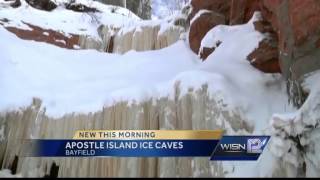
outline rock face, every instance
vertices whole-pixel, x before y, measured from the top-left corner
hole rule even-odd
[[[229,2],[217,0],[192,0],[191,4],[193,8],[192,12],[189,16],[189,19],[195,16],[201,9],[207,9],[225,16],[225,23],[232,25],[246,23],[251,17],[254,11],[261,11],[264,21],[256,24],[256,29],[270,37],[268,41],[266,40],[260,44],[259,48],[250,54],[248,58],[251,62],[254,58],[256,63],[252,63],[255,67],[265,72],[282,72],[285,78],[293,81],[297,81],[305,74],[320,68],[320,62],[317,57],[320,57],[320,15],[320,1],[314,0],[233,0]],[[199,33],[199,26],[212,28],[216,25],[210,21],[206,21],[206,18],[201,16],[193,22],[198,24],[191,24],[189,38],[190,48],[197,54],[200,46],[197,39],[201,41],[203,34],[207,33],[210,29],[203,28]]]
[[[226,22],[225,18],[222,14],[213,12],[207,12],[203,13],[197,18],[193,21],[191,21],[189,36],[190,47],[194,53],[198,54],[201,43],[201,41],[208,31],[214,27],[215,26],[221,24],[225,24]]]
[[[57,7],[57,6],[53,1],[49,0],[40,0],[42,1],[36,0],[26,0],[27,3],[33,7],[38,9],[47,11],[51,11]]]
[[[16,8],[20,6],[21,5],[21,1],[20,0],[16,0],[10,4],[11,7]]]
[[[65,5],[66,9],[71,10],[77,12],[86,12],[88,13],[93,12],[91,13],[99,12],[98,10],[92,7],[89,7],[80,3],[81,4],[77,3],[73,3],[72,2],[68,3],[65,3]]]
[[[201,59],[205,60],[215,49],[205,48],[200,53],[199,50],[201,41],[207,32],[215,26],[221,24],[232,24],[230,25],[238,24],[242,24],[247,22],[252,16],[255,10],[255,9],[259,7],[259,0],[234,0],[230,1],[220,0],[191,0],[192,11],[189,16],[189,19],[193,19],[190,26],[189,41],[190,47],[195,53],[200,55]],[[208,10],[212,12],[211,17],[207,14],[203,14],[197,17],[197,13],[202,10]],[[195,20],[192,18],[196,18]]]
[[[66,35],[56,31],[48,29],[44,29],[40,27],[27,23],[23,23],[26,25],[31,29],[20,29],[16,27],[4,26],[7,30],[17,35],[19,38],[27,40],[32,40],[40,42],[44,42],[58,46],[64,48],[71,49],[75,49],[78,45],[79,40],[79,36],[74,34],[72,34]],[[9,20],[0,20],[0,25],[4,25],[2,24]]]
[[[221,24],[227,24],[229,21],[230,5],[231,5],[230,1],[220,0],[192,0],[191,2],[192,10],[188,17],[188,20],[190,24],[189,41],[190,47],[195,54],[199,54],[199,50],[201,42],[201,41],[207,32],[215,26]],[[203,13],[199,16],[197,18],[197,12],[198,14],[200,10],[208,10],[208,12]],[[214,51],[209,49],[205,51],[209,53],[206,54],[206,57]],[[208,52],[213,51],[210,53]]]
[[[260,0],[231,0],[231,4],[230,15],[229,20],[230,18],[230,25],[241,24],[248,22],[252,16],[254,12],[260,8]]]
[[[214,12],[222,14],[226,19],[227,17],[227,23],[229,19],[230,7],[231,4],[230,1],[220,0],[193,0],[191,1],[192,11],[187,19],[191,20],[200,10],[206,9],[205,10],[215,11]]]
[[[255,30],[259,31],[267,36],[264,40],[260,42],[258,48],[248,55],[247,59],[251,62],[249,63],[258,69],[266,73],[277,73],[281,72],[280,65],[279,66],[278,40],[277,35],[273,30],[271,25],[268,21],[262,20],[263,21],[258,21],[254,22]]]
[[[320,36],[320,18],[318,14],[320,13],[320,2],[316,0],[307,0],[303,1],[297,0],[279,0],[275,1],[267,0],[259,1],[259,5],[253,6],[251,7],[255,10],[260,10],[266,22],[270,23],[271,27],[267,28],[270,33],[275,33],[278,43],[278,56],[280,68],[285,78],[292,82],[291,84],[298,84],[294,82],[300,81],[303,76],[308,73],[320,68],[320,63],[317,57],[320,56],[319,42]],[[292,96],[301,96],[296,94],[301,90],[299,87],[291,87]],[[293,99],[293,103],[299,106],[303,102],[300,97],[299,99]]]
[[[200,53],[200,57],[203,61],[204,60],[213,52],[214,52],[215,48],[214,47],[212,48],[204,47]]]
[[[290,93],[293,103],[298,106],[302,105],[304,97],[300,95],[301,89],[298,84],[302,79],[304,75],[320,68],[320,63],[319,59],[320,55],[319,41],[320,37],[320,15],[319,17],[320,9],[320,1],[314,0],[304,0],[306,1],[292,0],[272,1],[264,0],[263,5],[264,9],[262,9],[263,16],[271,23],[273,28],[277,33],[279,41],[278,45],[279,49],[279,57],[281,70],[285,78],[289,80]]]
[[[281,70],[279,66],[278,53],[278,49],[276,45],[273,41],[273,39],[265,39],[259,43],[259,47],[253,51],[253,52],[248,55],[248,59],[249,59],[251,65],[264,72],[269,73],[274,73],[281,72]]]

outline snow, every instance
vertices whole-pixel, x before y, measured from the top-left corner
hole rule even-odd
[[[291,113],[279,114],[274,114],[272,118],[271,124],[275,127],[279,127],[282,126],[282,128],[287,128],[284,126],[291,126],[291,128],[288,128],[286,132],[290,133],[289,134],[289,135],[293,135],[302,134],[305,129],[304,127],[298,127],[303,125],[304,124],[309,125],[316,126],[319,120],[319,116],[318,112],[320,112],[320,110],[318,106],[319,102],[318,97],[320,93],[320,86],[318,82],[320,81],[320,71],[315,71],[315,72],[308,74],[305,79],[302,85],[304,90],[304,91],[309,93],[309,95],[307,99],[300,109],[296,111]],[[303,118],[303,116],[308,116],[308,118]]]
[[[320,118],[319,98],[320,92],[320,86],[318,82],[320,81],[320,72],[319,70],[306,75],[302,84],[304,91],[309,93],[308,97],[302,106],[297,110],[291,113],[273,114],[271,121],[271,129],[270,131],[273,136],[270,147],[270,151],[278,160],[272,164],[275,168],[280,166],[285,166],[289,167],[285,175],[290,176],[294,176],[319,177],[320,175],[319,171],[320,157],[317,151],[319,148],[320,133],[318,125]],[[299,170],[305,165],[305,170],[304,174],[299,174]],[[296,137],[296,141],[292,139]],[[280,164],[276,162],[281,162],[281,165]]]
[[[199,88],[203,84],[209,84],[209,89],[213,92],[220,92],[224,100],[231,108],[240,106],[247,115],[251,123],[262,122],[256,124],[256,131],[261,130],[267,122],[265,119],[257,121],[257,118],[265,117],[270,118],[272,112],[283,110],[286,105],[278,102],[286,102],[283,83],[280,75],[270,75],[262,73],[254,68],[247,62],[246,57],[257,46],[263,35],[255,31],[251,22],[233,29],[232,33],[226,33],[229,38],[225,38],[223,42],[208,58],[203,64],[191,51],[184,42],[180,41],[169,47],[158,51],[137,52],[131,51],[122,56],[113,54],[101,53],[91,50],[67,50],[43,43],[32,42],[19,39],[2,28],[0,32],[3,41],[11,42],[11,46],[0,45],[1,51],[1,66],[0,93],[4,98],[0,102],[0,110],[29,105],[32,97],[40,97],[43,101],[43,105],[47,110],[49,116],[58,116],[70,112],[90,112],[98,110],[104,105],[110,105],[116,101],[133,99],[140,101],[150,97],[158,97],[172,95],[174,83],[180,81],[182,88],[182,95],[191,87]],[[15,52],[19,49],[19,53]]]
[[[23,177],[19,174],[15,175],[11,174],[11,171],[8,169],[4,169],[0,170],[0,177],[5,178],[10,178],[19,177]]]
[[[153,20],[164,19],[169,16],[171,16],[180,12],[183,6],[184,6],[190,3],[189,0],[151,0],[152,16],[152,18]]]
[[[47,32],[43,32],[43,35],[48,36],[49,36],[49,33]]]
[[[171,28],[173,28],[178,27],[182,33],[184,30],[184,28],[179,26],[174,26],[174,21],[177,17],[181,17],[179,15],[175,15],[175,17],[171,17],[173,18],[169,20],[168,23],[161,23],[160,30],[158,32],[158,36],[162,35],[163,34],[169,30]]]
[[[202,15],[206,13],[211,13],[212,11],[204,9],[201,9],[201,10],[197,12],[195,16],[190,20],[190,25],[192,25],[194,21],[200,17]]]
[[[0,6],[0,19],[6,18],[10,21],[4,25],[7,26],[14,27],[18,27],[21,29],[32,30],[26,23],[32,24],[36,26],[39,26],[45,29],[50,29],[54,30],[59,31],[66,34],[83,34],[98,37],[97,29],[101,24],[108,25],[113,25],[119,27],[123,26],[127,24],[132,24],[141,20],[138,17],[128,10],[124,8],[109,5],[105,5],[101,3],[93,1],[83,0],[77,0],[77,2],[96,8],[102,12],[94,13],[81,13],[70,10],[65,9],[62,5],[63,1],[64,2],[68,0],[61,0],[57,1],[59,7],[50,12],[40,10],[33,8],[29,5],[23,0],[21,0],[22,4],[19,8],[3,7]],[[0,0],[0,3],[3,4],[5,0]],[[115,11],[113,14],[113,8]]]
[[[66,44],[65,40],[57,40],[57,39],[54,41],[61,43]]]
[[[89,0],[75,0],[75,4],[82,4],[92,8],[95,8],[103,13],[106,13],[106,15],[115,14],[117,17],[118,15],[123,16],[132,19],[136,20],[140,20],[140,18],[132,12],[129,10],[125,8],[117,6],[109,5],[104,4],[97,1]],[[58,4],[67,3],[70,1],[68,0],[55,0]],[[107,21],[101,21],[103,22],[107,22],[111,20],[108,18],[107,17]],[[124,20],[126,20],[125,18]]]
[[[252,19],[250,21],[246,26],[248,26],[247,28],[243,28],[243,25],[236,25],[232,26],[224,25],[218,25],[214,28],[207,32],[203,39],[202,39],[199,53],[202,52],[203,48],[216,48],[218,45],[220,43],[236,37],[236,36],[249,33],[252,31],[253,25],[252,23],[261,19],[262,18],[260,13],[256,12]],[[199,12],[200,15],[197,16],[199,16],[204,13],[205,13],[205,9],[203,13]],[[245,42],[247,41],[242,41]]]
[[[32,96],[38,97],[42,99],[49,115],[62,115],[68,112],[89,112],[96,111],[101,108],[104,104],[112,103],[114,99],[121,99],[130,97],[139,100],[145,95],[149,94],[156,95],[156,90],[157,84],[168,81],[177,74],[183,71],[190,70],[199,62],[192,58],[194,56],[182,41],[169,48],[158,51],[153,51],[142,53],[131,51],[122,56],[113,54],[99,53],[93,50],[69,50],[56,47],[48,44],[25,41],[19,39],[2,28],[0,32],[3,41],[12,43],[9,47],[1,43],[1,66],[0,93],[5,97],[1,101],[0,110],[9,107],[16,107],[29,104]],[[176,55],[177,50],[184,53]],[[18,48],[20,53],[15,53]]]
[[[257,44],[265,37],[260,33],[254,30],[253,21],[261,15],[259,13],[255,13],[252,19],[246,25],[230,26],[217,26],[208,32],[219,32],[216,37],[222,41],[222,42],[201,66],[201,69],[221,74],[227,81],[230,87],[224,88],[225,93],[230,94],[229,99],[227,104],[231,105],[233,104],[240,105],[246,113],[247,117],[252,123],[256,123],[256,132],[267,126],[268,119],[258,121],[257,118],[262,119],[263,117],[270,118],[272,114],[277,112],[277,110],[283,110],[286,105],[289,112],[290,108],[285,102],[288,100],[285,94],[285,84],[280,74],[265,74],[251,66],[246,56],[259,45]],[[238,94],[238,96],[234,96],[234,94]],[[272,108],[269,104],[273,104]]]

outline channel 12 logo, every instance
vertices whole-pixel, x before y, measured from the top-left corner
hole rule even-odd
[[[262,153],[264,145],[266,144],[267,140],[267,138],[249,138],[247,141],[247,153]]]
[[[211,158],[211,160],[257,160],[263,151],[267,144],[270,138],[270,136],[223,136]]]

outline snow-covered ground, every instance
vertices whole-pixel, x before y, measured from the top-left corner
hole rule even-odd
[[[68,37],[70,34],[83,35],[97,40],[100,38],[98,28],[102,25],[114,28],[121,28],[120,32],[125,33],[131,31],[135,28],[149,26],[149,27],[160,26],[159,34],[161,34],[174,26],[174,21],[178,18],[187,18],[181,12],[175,4],[171,6],[175,6],[175,10],[170,13],[169,9],[163,9],[173,3],[163,4],[163,1],[155,1],[160,5],[155,5],[155,9],[161,9],[165,12],[163,16],[159,14],[158,10],[156,10],[159,17],[152,20],[142,20],[128,9],[116,6],[103,4],[99,2],[90,0],[76,0],[75,3],[85,5],[88,7],[97,9],[100,12],[76,12],[65,8],[65,3],[69,2],[69,0],[57,0],[53,1],[59,6],[50,12],[33,8],[23,0],[21,0],[22,5],[17,8],[13,8],[9,6],[10,1],[8,2],[0,0],[0,23],[2,23],[4,27],[14,27],[19,29],[32,30],[32,29],[28,24],[41,27],[41,28],[53,30],[61,33]]]
[[[38,43],[27,41],[23,41],[1,28],[0,33],[3,41],[10,42],[11,45],[1,44],[1,69],[0,92],[5,98],[2,99],[0,104],[1,110],[8,107],[18,107],[22,105],[29,105],[31,97],[35,96],[43,99],[44,103],[50,115],[62,114],[73,111],[80,112],[91,112],[99,109],[108,102],[118,101],[123,98],[139,99],[150,96],[156,96],[160,93],[167,93],[169,90],[161,90],[160,88],[170,87],[170,80],[181,72],[191,70],[200,62],[195,59],[193,54],[189,51],[187,46],[181,41],[169,48],[158,51],[153,51],[142,53],[131,51],[122,56],[113,54],[99,53],[94,50],[67,50],[43,43]],[[18,48],[20,53],[15,53]],[[183,52],[177,55],[177,51]],[[169,84],[161,86],[162,83]]]
[[[76,12],[69,10],[65,9],[63,3],[67,2],[67,0],[56,0],[58,7],[50,12],[36,9],[32,7],[23,0],[21,2],[21,6],[17,8],[13,8],[9,7],[9,3],[7,3],[3,0],[0,0],[0,20],[5,18],[9,20],[9,22],[5,23],[5,26],[16,27],[29,30],[31,28],[24,23],[27,23],[47,29],[51,29],[67,34],[76,34],[83,35],[81,34],[92,36],[98,38],[97,29],[101,24],[106,25],[112,25],[117,27],[121,27],[125,25],[130,25],[140,21],[140,18],[133,13],[127,9],[120,7],[110,5],[106,5],[95,1],[79,0],[74,2],[79,3],[89,6],[87,7],[95,8],[100,11],[95,13],[91,12],[86,13]]]

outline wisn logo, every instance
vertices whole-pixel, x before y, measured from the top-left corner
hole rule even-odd
[[[246,151],[246,144],[237,144],[239,143],[233,144],[229,144],[223,143],[225,144],[220,144],[221,148],[224,152],[241,152]]]
[[[218,145],[211,158],[211,160],[257,160],[270,139],[270,136],[223,136]]]

